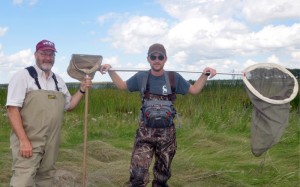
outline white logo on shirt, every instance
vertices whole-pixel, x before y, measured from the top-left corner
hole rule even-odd
[[[165,84],[162,88],[162,95],[168,95],[168,93],[167,86]]]

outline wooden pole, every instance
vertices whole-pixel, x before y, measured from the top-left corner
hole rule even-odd
[[[87,147],[87,143],[88,129],[88,93],[89,89],[86,89],[85,92],[85,107],[84,124],[84,139],[83,156],[83,160],[82,177],[82,187],[86,187],[86,170],[87,166],[86,168]]]

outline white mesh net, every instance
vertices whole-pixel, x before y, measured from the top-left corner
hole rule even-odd
[[[286,69],[277,64],[265,63],[258,64],[248,67],[244,72],[243,82],[245,83],[247,93],[254,107],[252,116],[251,139],[251,146],[252,152],[255,156],[259,156],[269,149],[273,145],[277,143],[282,135],[288,123],[290,106],[289,102],[295,98],[298,93],[299,86],[295,77]]]

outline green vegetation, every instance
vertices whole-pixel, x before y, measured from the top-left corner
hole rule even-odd
[[[300,137],[300,102],[299,95],[291,103],[291,110],[289,124],[279,143],[273,146],[270,150],[260,157],[253,156],[250,150],[250,133],[252,106],[242,84],[221,84],[217,81],[207,86],[199,95],[195,96],[190,95],[177,97],[176,107],[180,117],[176,119],[177,125],[177,153],[172,164],[172,177],[169,182],[170,186],[201,186],[205,187],[226,186],[240,186],[244,187],[257,186],[270,186],[274,187],[291,186],[299,186],[300,167],[299,143]],[[130,159],[137,123],[140,104],[139,93],[131,93],[110,88],[89,90],[88,143],[87,174],[88,186],[121,186],[128,180]],[[81,181],[83,138],[84,110],[84,101],[72,112],[65,115],[60,153],[57,164],[59,181],[57,181],[57,186],[81,186]],[[11,160],[9,146],[9,138],[10,128],[5,112],[6,89],[0,89],[0,180],[1,186],[8,186],[11,173]],[[73,87],[70,92],[77,91]]]

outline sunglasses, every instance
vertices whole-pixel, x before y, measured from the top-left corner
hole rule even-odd
[[[150,55],[150,60],[154,61],[155,60],[157,59],[161,61],[165,59],[166,58],[162,55],[157,56],[153,55]]]

